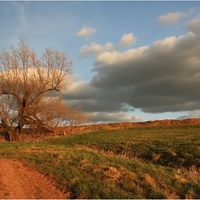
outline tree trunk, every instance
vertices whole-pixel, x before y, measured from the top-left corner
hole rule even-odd
[[[6,141],[11,141],[11,137],[9,132],[8,131],[4,131],[4,137]]]
[[[10,127],[5,130],[7,133],[6,140],[11,142],[12,141],[19,141],[20,137],[20,133],[19,135],[18,131],[16,131],[16,128],[12,127]]]
[[[10,142],[13,141],[14,141],[13,132],[12,132],[9,130],[7,130],[6,133],[7,133],[5,139]]]

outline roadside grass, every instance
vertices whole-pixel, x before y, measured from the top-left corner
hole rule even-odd
[[[27,164],[35,167],[43,173],[53,178],[59,185],[60,189],[70,192],[70,198],[110,199],[127,198],[137,199],[146,198],[151,199],[200,198],[200,186],[199,153],[200,139],[199,126],[181,126],[176,128],[162,128],[148,127],[138,128],[116,131],[99,131],[78,135],[73,135],[66,137],[52,138],[39,141],[36,143],[0,143],[0,157],[12,158],[16,158]]]

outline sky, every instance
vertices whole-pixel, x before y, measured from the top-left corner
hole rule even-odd
[[[47,48],[56,49],[66,52],[68,56],[73,62],[74,82],[63,91],[62,99],[69,105],[74,107],[80,106],[87,112],[93,114],[93,123],[103,123],[144,121],[168,119],[179,119],[200,117],[200,2],[196,1],[111,1],[62,1],[58,2],[52,1],[8,1],[0,1],[0,49],[7,48],[18,43],[20,38],[24,38],[28,45],[40,54]]]

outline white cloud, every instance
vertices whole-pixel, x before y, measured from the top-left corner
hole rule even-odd
[[[123,122],[130,122],[141,121],[141,116],[138,115],[134,116],[127,115],[127,113],[125,112],[110,112],[112,113],[104,112],[94,112],[93,114],[92,112],[93,118],[93,122],[96,123],[106,123]]]
[[[165,15],[159,16],[158,19],[158,23],[160,24],[167,25],[171,25],[179,21],[181,18],[186,17],[187,17],[192,14],[193,10],[194,9],[191,9],[187,12],[177,12],[169,13]]]
[[[187,23],[186,26],[186,27],[190,33],[199,35],[200,31],[200,24],[199,26],[200,20],[200,14],[198,17],[194,18]]]
[[[77,31],[76,36],[81,37],[87,37],[93,35],[95,32],[96,34],[96,29],[95,29],[91,27],[86,27],[82,28],[78,33]]]
[[[128,34],[124,34],[121,38],[118,44],[114,45],[110,42],[106,43],[105,45],[101,45],[94,42],[91,42],[90,45],[84,45],[79,51],[79,52],[82,57],[86,57],[90,55],[96,55],[96,56],[103,53],[111,52],[116,51],[125,46],[129,46],[135,43],[136,41],[136,37],[132,34],[134,33],[130,33]]]
[[[109,42],[107,43],[103,46],[100,45],[96,43],[92,42],[91,41],[90,45],[85,45],[80,49],[79,53],[80,53],[82,57],[86,57],[92,54],[95,55],[101,54],[102,53],[106,51],[112,51],[114,48],[113,44]]]
[[[125,46],[129,46],[133,44],[135,44],[135,43],[137,39],[133,34],[134,33],[130,33],[128,34],[124,34],[121,39],[119,43],[120,45]]]
[[[177,38],[174,36],[170,37],[168,37],[162,40],[159,40],[154,42],[154,46],[160,46],[161,48],[161,45],[164,49],[164,47],[173,48],[174,44],[175,45]]]
[[[1,6],[0,10],[1,16],[0,23],[2,27],[7,27],[2,29],[1,30],[1,34],[2,32],[1,39],[2,39],[4,44],[7,44],[4,46],[14,45],[12,44],[17,44],[17,43],[22,36],[26,35],[26,34],[30,27],[28,18],[27,13],[28,2],[19,2],[15,1],[17,2],[8,2],[10,3],[5,2],[1,2]],[[6,25],[11,24],[8,26]],[[13,21],[12,22],[12,23],[9,22]]]
[[[188,114],[180,117],[177,119],[185,119],[196,118],[200,118],[200,110],[196,110],[188,112]]]
[[[19,18],[21,23],[21,27],[23,27],[23,30],[27,30],[29,27],[29,26],[25,12],[26,6],[27,6],[27,2],[24,4],[20,4],[18,12],[19,14]]]
[[[118,52],[119,51],[107,52],[103,53],[98,56],[97,57],[95,62],[95,66],[102,65],[106,65],[104,64],[111,65],[118,64],[122,64],[128,60],[134,60],[139,59],[144,55],[145,51],[147,51],[149,47],[148,46],[144,46],[134,49],[130,49],[122,53]]]

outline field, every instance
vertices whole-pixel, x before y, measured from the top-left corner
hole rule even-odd
[[[66,192],[70,198],[104,198],[109,199],[116,198],[153,198],[160,199],[165,198],[169,199],[176,198],[180,199],[193,198],[200,198],[200,125],[196,124],[191,125],[185,124],[174,126],[144,126],[127,128],[120,130],[98,130],[85,134],[78,134],[67,136],[62,136],[43,139],[34,142],[24,143],[10,143],[4,142],[0,143],[0,157],[17,159],[28,165],[33,166],[39,171],[55,180],[59,189]]]

